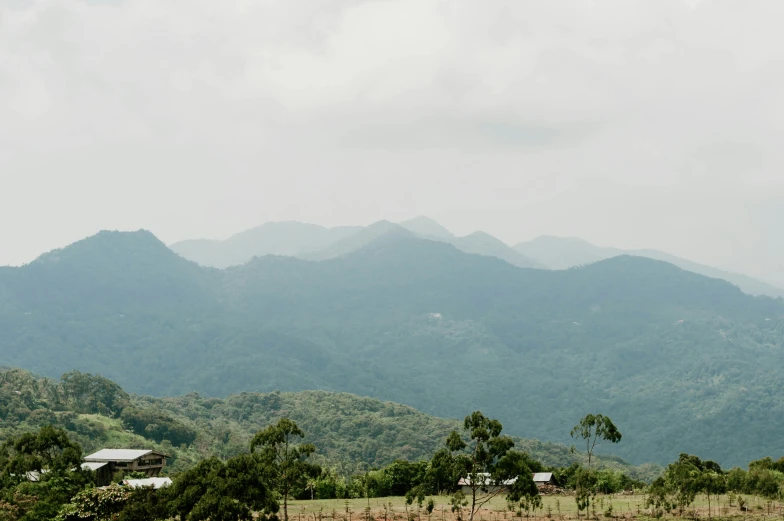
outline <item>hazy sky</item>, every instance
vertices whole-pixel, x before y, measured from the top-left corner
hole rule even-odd
[[[542,234],[578,236],[603,245],[658,248],[696,260],[784,282],[784,33],[782,0],[568,0],[513,1],[398,0],[2,0],[0,12],[0,264],[18,264],[102,229],[149,229],[166,242],[199,237],[220,238],[270,220],[300,220],[328,225],[369,223],[427,214],[461,235],[481,228],[512,244]]]

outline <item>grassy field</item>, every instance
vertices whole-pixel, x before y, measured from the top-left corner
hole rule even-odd
[[[392,521],[406,519],[407,513],[418,521],[457,521],[457,516],[452,513],[448,496],[433,496],[435,507],[430,517],[423,507],[420,512],[416,504],[407,506],[404,497],[395,497],[342,500],[302,500],[289,502],[289,521],[361,521],[367,518],[366,511],[370,509],[372,519]],[[784,503],[753,496],[743,496],[746,501],[746,511],[741,511],[736,499],[730,507],[727,496],[720,496],[718,503],[713,496],[709,504],[707,498],[701,494],[684,514],[683,518],[702,519],[784,519]],[[543,508],[526,516],[524,511],[521,516],[509,510],[503,497],[494,498],[474,519],[481,521],[536,521],[577,519],[577,511],[574,497],[569,495],[543,496]],[[617,494],[598,496],[589,518],[604,520],[619,519],[650,519],[650,511],[645,506],[645,496],[641,494],[630,496]],[[462,518],[467,519],[468,512],[464,510]]]

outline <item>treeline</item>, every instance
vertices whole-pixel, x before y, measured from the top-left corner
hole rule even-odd
[[[271,519],[278,518],[282,505],[282,519],[288,521],[288,500],[295,498],[315,499],[394,496],[406,496],[408,503],[422,505],[427,496],[450,494],[454,510],[472,521],[475,513],[493,497],[504,494],[510,502],[528,503],[539,494],[532,474],[547,469],[524,452],[516,450],[514,441],[501,433],[502,425],[477,411],[464,419],[463,432],[452,431],[431,459],[417,462],[398,460],[387,466],[348,477],[341,477],[333,469],[323,468],[311,460],[317,447],[303,442],[305,434],[294,421],[284,418],[255,434],[245,452],[224,460],[214,457],[206,458],[190,469],[175,476],[171,488],[139,491],[117,486],[101,489],[93,487],[93,475],[81,466],[83,454],[80,446],[69,439],[66,431],[50,426],[6,440],[0,447],[0,519],[15,521],[54,519],[58,521],[95,520],[109,518],[124,521],[167,519],[194,520],[201,519],[250,520],[254,512]],[[604,477],[606,491],[643,484],[605,470],[596,474]],[[582,469],[578,464],[564,469],[554,469],[557,481],[566,486],[578,482]]]
[[[746,509],[744,494],[761,496],[770,499],[782,499],[782,486],[784,486],[784,457],[776,461],[769,457],[751,462],[748,469],[734,468],[726,472],[715,461],[703,460],[696,456],[681,453],[678,460],[667,467],[663,475],[653,481],[647,490],[647,503],[656,517],[661,517],[669,512],[677,512],[683,515],[691,506],[699,494],[704,494],[711,509],[711,503],[717,505],[719,495],[728,494],[730,503],[737,502],[742,511]]]
[[[607,416],[588,415],[571,431],[574,438],[586,443],[589,465],[548,468],[515,447],[513,439],[502,434],[502,424],[476,411],[464,419],[462,432],[452,431],[430,459],[418,461],[397,460],[388,465],[346,477],[313,462],[317,447],[304,441],[305,433],[292,419],[284,418],[254,434],[245,451],[230,458],[207,457],[174,477],[171,487],[138,489],[116,485],[96,489],[92,472],[82,468],[83,450],[61,429],[46,425],[36,432],[9,438],[0,447],[0,519],[7,521],[30,521],[49,518],[58,521],[97,521],[108,518],[117,521],[196,520],[219,519],[226,521],[261,519],[288,521],[289,499],[367,498],[404,495],[407,502],[432,511],[435,502],[427,496],[447,495],[456,519],[470,521],[492,498],[504,496],[510,509],[522,512],[541,507],[540,491],[533,481],[534,472],[553,472],[552,488],[572,489],[578,512],[592,512],[596,518],[597,496],[635,489],[644,493],[646,506],[655,518],[678,511],[683,516],[700,493],[708,498],[709,510],[724,493],[742,509],[746,508],[743,493],[781,499],[784,480],[784,459],[765,458],[751,463],[748,470],[735,468],[726,472],[715,462],[684,454],[648,486],[616,470],[592,468],[592,453],[599,442],[619,442],[622,436]],[[120,484],[122,474],[114,478]]]
[[[330,499],[375,498],[393,496],[404,496],[411,490],[421,490],[427,495],[440,495],[454,493],[457,489],[456,471],[452,468],[453,462],[445,451],[441,450],[432,459],[416,462],[397,460],[385,467],[345,477],[331,468],[324,468],[319,476],[307,486],[294,492],[297,499]],[[612,494],[630,490],[641,490],[648,486],[645,482],[637,480],[620,470],[605,468],[594,471],[596,492],[603,494]],[[551,472],[553,476],[553,485],[564,490],[576,490],[579,471],[585,467],[577,463],[564,467],[555,467],[545,466],[530,458],[527,465],[532,472]]]

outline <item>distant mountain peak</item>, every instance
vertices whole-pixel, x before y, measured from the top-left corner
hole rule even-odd
[[[416,235],[398,224],[393,223],[386,220],[382,220],[373,223],[353,234],[346,237],[341,240],[336,242],[329,247],[305,256],[309,260],[326,260],[342,256],[363,249],[381,237],[390,236],[398,236],[413,237]]]
[[[491,241],[497,243],[504,243],[501,240],[486,232],[479,230],[477,230],[463,237],[464,238],[468,238],[479,239],[487,241]]]
[[[245,264],[254,257],[262,257],[268,255],[295,256],[301,257],[312,252],[321,250],[331,246],[342,239],[357,232],[362,227],[342,227],[328,228],[319,225],[295,221],[272,221],[235,234],[225,240],[188,240],[175,243],[170,246],[177,253],[204,266],[223,268]]]
[[[376,232],[391,231],[403,231],[405,228],[398,224],[391,222],[387,220],[379,220],[367,226],[364,230]]]
[[[540,236],[530,241],[517,244],[514,248],[518,252],[538,261],[552,269],[563,269],[596,263],[603,260],[624,255],[667,262],[685,270],[712,278],[725,280],[740,288],[744,292],[754,295],[766,295],[774,297],[784,296],[784,290],[767,283],[742,274],[729,272],[724,270],[690,261],[665,252],[650,249],[626,250],[610,247],[602,247],[594,245],[584,239],[572,237],[566,238],[551,236]]]
[[[421,215],[399,223],[402,227],[416,234],[428,237],[432,237],[442,239],[449,239],[455,236],[452,232],[434,220],[428,217]]]
[[[65,258],[77,257],[83,253],[98,251],[113,255],[132,254],[139,251],[154,251],[172,254],[168,247],[150,231],[143,229],[133,231],[124,231],[102,230],[93,235],[62,248],[56,249],[43,254],[29,264],[44,264],[55,259],[59,260]]]

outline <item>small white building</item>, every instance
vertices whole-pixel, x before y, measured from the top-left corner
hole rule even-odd
[[[480,485],[481,493],[496,493],[505,490],[516,482],[517,478],[503,481],[495,484],[488,473],[482,473],[477,475],[477,481]],[[472,493],[472,484],[474,483],[471,476],[465,478],[461,478],[458,483],[459,488],[464,494],[469,495]]]
[[[542,472],[540,473],[534,473],[533,480],[537,487],[541,487],[547,485],[554,485],[553,474],[549,472]]]
[[[129,479],[123,480],[123,485],[133,488],[151,487],[155,489],[158,489],[172,485],[172,480],[168,477],[150,477],[152,478],[136,479]]]
[[[499,483],[493,483],[488,473],[479,474],[480,479],[484,478],[483,488],[481,490],[482,494],[489,493],[495,493],[504,490],[515,483],[517,478],[503,481]],[[546,485],[554,485],[553,474],[550,472],[533,473],[533,480],[537,487],[540,488]],[[459,479],[458,485],[463,494],[470,495],[472,491],[472,481],[471,477]]]

